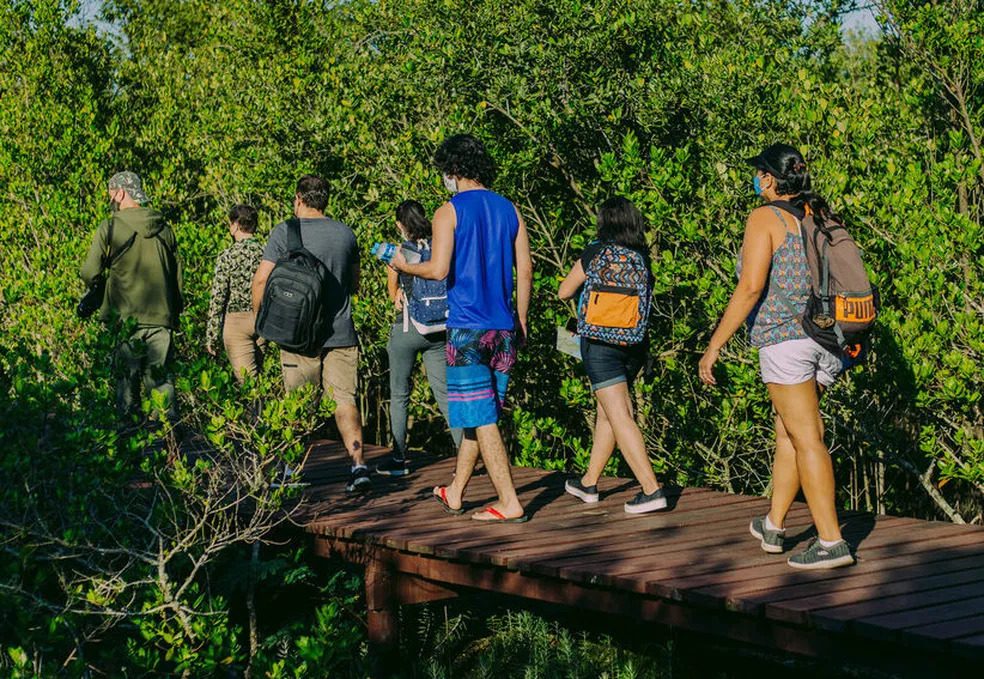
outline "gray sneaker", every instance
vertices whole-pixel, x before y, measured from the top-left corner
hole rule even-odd
[[[778,530],[771,530],[766,527],[765,516],[753,518],[749,527],[750,532],[753,536],[761,541],[761,547],[765,552],[778,554],[783,552],[784,529]]]
[[[818,539],[814,540],[805,551],[789,558],[787,562],[789,566],[799,569],[830,569],[854,564],[854,558],[846,541],[842,540],[828,548],[823,546]]]
[[[623,504],[624,512],[632,514],[640,514],[665,509],[668,503],[663,489],[661,488],[648,495],[641,491],[631,500]]]

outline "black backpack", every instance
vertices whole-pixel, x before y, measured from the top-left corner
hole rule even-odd
[[[292,353],[313,356],[319,353],[332,330],[328,310],[329,273],[326,266],[314,255],[303,247],[300,231],[300,221],[296,219],[286,221],[287,233],[287,253],[277,262],[268,279],[256,322],[256,331],[258,335]]]

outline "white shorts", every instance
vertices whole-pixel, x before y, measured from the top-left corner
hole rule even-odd
[[[805,338],[786,341],[759,348],[760,372],[764,383],[770,383],[788,385],[800,384],[815,378],[817,383],[825,387],[832,385],[843,370],[842,360],[810,338]]]

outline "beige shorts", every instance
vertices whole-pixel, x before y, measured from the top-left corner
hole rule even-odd
[[[786,341],[759,348],[760,372],[764,383],[788,385],[800,384],[815,378],[817,383],[825,387],[832,385],[843,370],[842,360],[810,338]]]
[[[320,385],[325,393],[337,403],[356,404],[358,357],[358,346],[337,348],[324,349],[320,356],[308,357],[281,350],[281,361],[284,379],[285,388],[288,392],[307,384]]]

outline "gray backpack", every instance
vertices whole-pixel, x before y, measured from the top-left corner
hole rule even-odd
[[[809,212],[801,222],[805,249],[811,275],[812,291],[802,321],[805,332],[824,347],[852,364],[862,361],[867,353],[868,337],[877,316],[880,304],[877,290],[871,283],[864,266],[859,248],[842,223],[833,222],[820,225]]]

